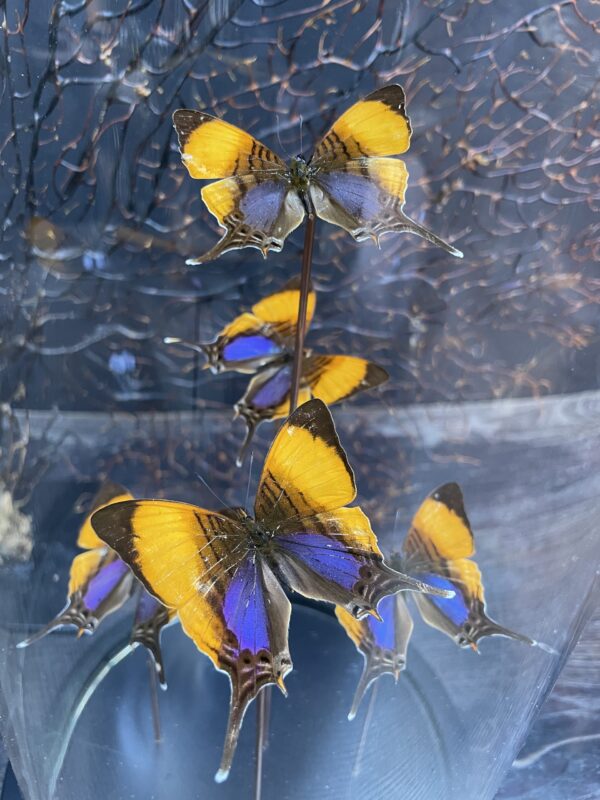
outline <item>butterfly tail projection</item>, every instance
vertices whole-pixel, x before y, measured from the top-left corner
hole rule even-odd
[[[80,596],[77,596],[70,599],[61,612],[52,620],[34,634],[18,643],[17,648],[24,648],[40,640],[53,631],[66,626],[72,625],[77,628],[78,635],[85,633],[93,633],[98,621],[90,617],[89,612],[85,607]]]
[[[464,258],[464,253],[439,237],[430,230],[419,224],[401,212],[396,212],[399,218],[384,232],[405,232],[412,233],[439,247],[451,255],[458,258]]]
[[[246,424],[246,432],[245,437],[238,454],[236,458],[236,465],[238,468],[242,466],[254,437],[255,432],[261,421],[261,419],[249,413],[245,413],[243,409],[239,407],[239,403],[235,405],[235,416],[241,416]]]
[[[235,753],[244,717],[248,707],[257,694],[257,687],[253,684],[246,687],[242,681],[238,690],[232,690],[229,714],[221,762],[215,777],[216,783],[222,783],[228,778]],[[286,698],[287,693],[282,680],[277,684]],[[247,677],[252,681],[254,676],[249,673]],[[270,680],[262,684],[261,689],[265,687]]]
[[[539,645],[536,641],[527,636],[500,625],[488,617],[484,612],[480,612],[480,618],[471,627],[468,622],[464,633],[459,634],[458,641],[459,645],[477,650],[479,640],[485,637],[494,636],[500,636],[522,642],[531,646]]]
[[[134,647],[138,645],[144,646],[152,658],[160,685],[163,690],[167,689],[160,639],[163,628],[169,624],[175,617],[175,612],[162,605],[143,588],[138,601],[135,620],[130,639],[130,644]]]
[[[208,362],[202,368],[209,369],[214,372],[219,372],[222,368],[220,364],[220,355],[219,348],[217,343],[198,343],[176,337],[163,337],[163,344],[176,344],[190,349],[205,356]]]
[[[379,678],[385,674],[390,674],[391,670],[382,660],[375,655],[369,657],[365,657],[363,671],[355,692],[351,708],[348,714],[348,720],[351,721],[356,717],[361,702],[370,686]],[[401,671],[405,668],[405,663],[398,662],[397,666],[393,673],[396,681]]]

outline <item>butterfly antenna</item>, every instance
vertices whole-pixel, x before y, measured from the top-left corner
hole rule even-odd
[[[281,150],[286,156],[289,161],[292,158],[288,152],[281,139],[280,132],[280,127],[279,116],[280,115],[276,114],[276,124],[277,122],[276,132],[278,143]]]
[[[228,508],[229,504],[223,500],[219,496],[212,488],[200,473],[196,473],[197,479],[207,488],[210,493],[217,501],[219,505],[223,508]]]
[[[236,459],[236,465],[238,468],[242,466],[252,441],[259,422],[248,418],[244,418],[247,426],[246,436]]]
[[[302,154],[304,153],[303,146],[303,117],[300,113],[299,115],[300,133],[300,153]]]
[[[248,469],[248,476],[247,487],[244,506],[247,512],[249,511],[248,504],[249,499],[251,482],[253,462],[254,458],[254,451],[251,451]]]

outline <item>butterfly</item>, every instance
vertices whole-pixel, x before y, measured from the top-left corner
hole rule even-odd
[[[412,131],[405,107],[405,91],[398,85],[392,84],[375,91],[349,108],[334,124],[318,144],[309,162],[298,156],[287,165],[267,147],[242,130],[220,119],[200,111],[181,109],[174,112],[173,121],[178,137],[182,160],[192,179],[217,180],[201,190],[202,200],[226,233],[207,254],[187,261],[188,265],[204,263],[234,249],[253,246],[265,255],[271,250],[279,252],[289,234],[299,226],[308,212],[345,229],[358,241],[371,240],[378,244],[383,235],[393,232],[412,232],[455,256],[463,257],[460,251],[405,215],[403,211],[409,172],[403,160],[386,157],[400,155],[408,150]]]
[[[253,516],[239,507],[215,512],[185,503],[159,500],[135,500],[115,504],[96,511],[91,520],[95,532],[126,561],[151,594],[163,604],[177,611],[183,630],[212,661],[215,667],[230,676],[231,701],[221,765],[215,777],[219,783],[228,776],[246,708],[263,687],[274,683],[285,693],[284,679],[293,667],[287,642],[291,605],[281,583],[307,597],[344,607],[352,616],[377,615],[378,602],[385,596],[402,590],[448,592],[430,588],[423,582],[394,571],[385,564],[367,517],[359,507],[347,507],[356,497],[355,477],[338,437],[329,410],[321,400],[312,399],[295,410],[277,434],[266,457],[256,495]]]
[[[481,572],[472,557],[475,551],[473,533],[465,510],[462,491],[457,483],[447,483],[434,490],[421,505],[413,519],[401,553],[391,557],[390,562],[393,566],[418,577],[429,585],[456,592],[453,597],[413,595],[423,621],[449,636],[461,647],[470,647],[477,652],[479,640],[487,636],[504,636],[553,652],[548,646],[498,624],[487,615]],[[378,608],[383,621],[372,619],[359,621],[349,616],[343,607],[336,608],[337,618],[364,658],[364,667],[348,719],[355,716],[361,700],[370,684],[384,673],[392,673],[397,680],[406,663],[406,655],[413,625],[406,603],[400,595],[383,599]]]
[[[161,687],[166,688],[162,655],[160,647],[160,635],[163,627],[173,620],[174,613],[160,604],[140,585],[127,565],[97,537],[90,523],[91,516],[94,511],[115,503],[133,500],[133,496],[123,487],[107,480],[92,501],[90,513],[83,522],[78,535],[77,545],[86,551],[75,557],[71,565],[67,603],[61,612],[43,628],[17,645],[22,649],[57,629],[66,626],[75,626],[79,635],[93,633],[101,622],[110,614],[118,610],[134,593],[137,597],[136,608],[130,638],[131,648],[141,644],[145,646],[153,659]]]
[[[264,367],[291,360],[293,355],[300,296],[300,280],[296,277],[289,281],[279,290],[262,299],[252,306],[251,312],[242,313],[220,331],[213,342],[200,344],[168,336],[163,340],[168,344],[182,344],[205,355],[207,359],[206,366],[215,374],[230,371],[251,374]],[[316,303],[316,295],[311,287],[308,296],[306,322],[307,328],[313,319]]]

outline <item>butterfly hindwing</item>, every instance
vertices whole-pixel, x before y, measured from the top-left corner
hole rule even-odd
[[[426,582],[441,589],[454,590],[456,595],[452,598],[432,597],[415,597],[420,612],[425,622],[450,636],[458,645],[477,649],[477,642],[484,636],[500,635],[533,644],[533,640],[499,625],[487,616],[482,578],[476,562],[471,559],[475,551],[472,529],[465,510],[462,492],[457,483],[448,483],[433,491],[421,505],[414,517],[403,548],[405,568],[418,575]]]
[[[75,557],[71,565],[67,604],[58,615],[40,630],[30,637],[19,643],[19,647],[24,647],[42,638],[52,631],[67,625],[75,626],[79,634],[93,632],[104,618],[121,607],[131,594],[133,577],[129,569],[115,554],[103,547],[89,550]]]
[[[236,462],[240,467],[251,443],[256,429],[261,422],[285,417],[289,415],[292,375],[292,365],[288,363],[282,365],[265,369],[251,379],[243,396],[235,405],[235,413],[244,419],[247,427],[246,436]],[[310,399],[310,390],[305,386],[300,386],[298,396],[298,403],[301,404]]]
[[[371,683],[382,675],[388,673],[393,675],[396,681],[406,665],[407,651],[413,628],[413,622],[405,602],[401,594],[384,597],[377,608],[382,620],[377,620],[372,615],[362,620],[357,620],[342,607],[336,607],[336,616],[348,635],[364,658],[363,671],[357,687],[351,709],[347,718],[353,719],[356,715],[360,702]]]
[[[255,172],[221,180],[203,187],[201,194],[203,201],[225,232],[220,241],[208,252],[198,258],[186,260],[188,265],[206,263],[229,251],[245,247],[259,249],[265,258],[269,251],[280,252],[288,235],[299,226],[306,214],[298,193],[289,187],[285,178],[277,174]]]
[[[126,561],[151,594],[164,604],[176,610],[183,628],[200,650],[210,657],[216,667],[229,675],[232,686],[232,700],[223,758],[217,778],[223,781],[229,769],[243,717],[248,704],[263,686],[273,682],[280,686],[291,665],[287,643],[287,630],[290,611],[289,602],[267,564],[249,548],[247,532],[235,515],[210,512],[192,505],[167,501],[140,500],[106,507],[93,516],[92,524],[98,535]]]
[[[406,215],[403,210],[408,179],[408,171],[403,160],[389,158],[363,158],[353,161],[349,161],[339,167],[323,168],[312,181],[310,191],[311,199],[316,212],[319,217],[348,231],[356,241],[373,240],[377,245],[382,236],[389,233],[409,232],[418,235],[455,256],[462,257],[461,252]]]
[[[350,397],[359,392],[375,387],[389,378],[385,370],[372,362],[358,357],[337,355],[312,355],[304,357],[302,369],[302,381],[299,389],[298,406],[315,396],[330,405]],[[262,422],[286,417],[289,413],[292,376],[292,365],[288,363],[265,370],[252,378],[244,395],[235,405],[236,414],[245,420],[247,427],[247,434],[237,461],[238,467],[242,463],[257,426]]]
[[[80,528],[77,541],[78,546],[88,550],[74,558],[71,564],[67,599],[67,603],[61,612],[39,631],[18,645],[24,647],[42,638],[52,631],[67,625],[74,625],[80,633],[92,633],[105,617],[122,606],[130,595],[133,585],[133,580],[128,568],[107,550],[105,543],[98,538],[90,523],[92,512],[107,505],[132,498],[131,494],[122,486],[111,481],[105,481],[91,502],[91,511],[85,519]]]

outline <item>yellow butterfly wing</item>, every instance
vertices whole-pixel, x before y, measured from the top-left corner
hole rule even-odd
[[[203,112],[185,109],[179,109],[174,112],[173,123],[177,133],[182,160],[192,178],[199,179],[212,179],[225,178],[236,175],[246,175],[257,171],[270,173],[285,171],[285,163],[267,147],[243,130],[223,120]]]
[[[182,160],[192,178],[201,179],[222,179],[203,187],[201,193],[203,201],[225,231],[221,240],[208,252],[197,258],[186,260],[189,265],[202,264],[232,250],[247,247],[259,249],[265,257],[270,250],[280,251],[286,238],[303,220],[305,211],[297,191],[290,187],[287,177],[287,167],[271,150],[244,131],[220,119],[198,111],[179,109],[173,114],[173,123],[177,131]]]
[[[447,483],[437,489],[428,496],[416,512],[403,548],[406,556],[415,561],[433,562],[447,560],[453,560],[471,557],[475,553],[473,533],[465,510],[462,492],[457,483]]]
[[[312,399],[295,410],[279,431],[266,458],[255,503],[256,521],[273,533],[273,556],[279,572],[291,587],[305,596],[343,606],[358,618],[369,613],[375,615],[381,597],[403,590],[430,591],[424,583],[389,568],[384,562],[368,519],[360,508],[344,508],[356,495],[354,476],[338,437],[330,411],[320,399]]]
[[[389,377],[388,373],[381,367],[363,358],[351,356],[337,355],[314,355],[305,359],[303,370],[303,376],[311,391],[312,396],[320,399],[329,405],[339,402],[359,392],[373,388],[385,382]]]
[[[289,281],[278,291],[262,299],[252,307],[253,314],[265,322],[283,338],[290,338],[294,336],[297,325],[300,295],[300,279],[296,277]],[[316,293],[311,286],[308,296],[306,318],[307,329],[312,321],[316,306]]]
[[[93,499],[91,505],[91,511],[84,521],[81,527],[78,535],[77,544],[80,548],[84,549],[105,548],[105,543],[97,537],[90,523],[91,516],[93,512],[106,505],[127,500],[132,500],[133,496],[122,486],[111,481],[106,481],[101,487]]]
[[[356,493],[354,474],[338,438],[330,412],[321,400],[315,399],[301,405],[283,425],[272,444],[265,461],[255,502],[255,514],[257,521],[273,521],[294,517],[303,517],[339,509],[354,500]]]
[[[311,164],[317,166],[327,162],[343,162],[364,157],[396,155],[404,153],[410,147],[411,129],[410,122],[405,109],[405,96],[402,87],[396,84],[391,84],[373,92],[362,100],[356,103],[340,116],[315,149]]]
[[[415,600],[424,621],[451,637],[457,644],[477,649],[477,642],[484,636],[500,635],[534,645],[533,640],[499,625],[487,616],[482,578],[478,565],[471,559],[475,551],[472,530],[465,510],[462,492],[457,483],[448,483],[433,491],[421,505],[414,517],[403,548],[407,568],[413,570],[428,583],[441,589],[456,591],[453,598],[415,596]]]

